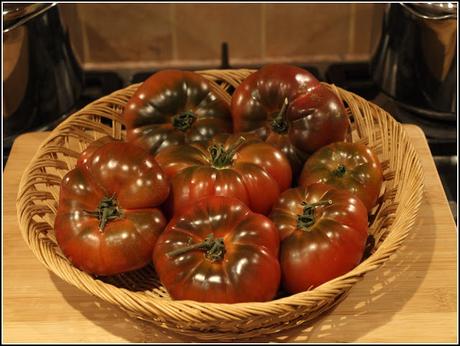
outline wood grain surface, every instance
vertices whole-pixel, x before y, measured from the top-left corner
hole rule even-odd
[[[458,341],[457,316],[457,230],[438,174],[423,132],[415,125],[403,125],[420,157],[424,172],[425,186],[424,199],[415,227],[400,249],[379,269],[368,274],[352,288],[348,296],[337,307],[323,315],[311,324],[291,329],[276,336],[262,337],[249,340],[253,342],[294,342],[421,343],[438,342],[453,343]],[[42,343],[132,343],[200,342],[194,339],[166,331],[147,323],[130,317],[118,308],[83,292],[63,281],[45,268],[35,257],[22,238],[19,230],[15,204],[19,181],[26,166],[39,146],[49,133],[41,132],[24,134],[16,139],[4,171],[3,210],[3,342]]]

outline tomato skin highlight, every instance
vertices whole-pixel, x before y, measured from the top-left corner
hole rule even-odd
[[[295,66],[284,64],[268,64],[249,76],[238,86],[233,94],[231,108],[234,133],[254,133],[268,143],[275,146],[289,158],[295,178],[299,175],[303,165],[308,156],[323,146],[336,141],[344,140],[349,129],[349,121],[343,103],[335,94],[320,83],[312,74],[305,70]]]
[[[288,292],[292,294],[308,290],[316,287],[351,270],[361,262],[368,234],[368,225],[367,210],[363,203],[356,196],[345,190],[340,190],[324,184],[313,184],[307,187],[299,187],[287,190],[281,195],[279,201],[273,208],[270,218],[279,230],[281,242],[280,249],[280,261],[283,287]],[[320,205],[311,207],[315,202]],[[299,220],[299,215],[304,217]]]
[[[299,186],[307,186],[313,183],[325,183],[339,188],[348,190],[358,196],[366,206],[369,212],[376,205],[381,189],[383,182],[383,173],[381,165],[377,155],[367,146],[359,143],[336,142],[328,145],[315,152],[305,163],[299,179]]]
[[[225,100],[211,88],[210,82],[198,73],[173,69],[167,69],[155,73],[144,81],[129,100],[122,115],[127,128],[127,140],[145,148],[154,154],[171,145],[184,144],[199,141],[208,140],[215,135],[223,132],[228,133],[232,132],[232,120],[229,106]]]
[[[277,293],[280,282],[280,267],[278,259],[279,247],[279,234],[274,224],[265,216],[251,212],[247,206],[236,198],[214,196],[201,200],[185,209],[182,213],[171,219],[165,230],[160,236],[153,252],[153,263],[161,281],[173,299],[180,300],[193,300],[203,302],[230,303],[261,301],[268,301],[274,298]],[[210,249],[194,249],[173,255],[170,254],[201,243],[211,235],[215,239],[221,239],[224,249],[222,255],[213,261],[209,254]]]
[[[54,227],[57,242],[65,256],[78,268],[88,273],[102,276],[113,275],[141,268],[150,261],[154,244],[168,222],[158,207],[166,200],[170,190],[169,181],[152,155],[145,150],[133,144],[119,141],[106,137],[89,144],[87,149],[80,155],[75,168],[71,170],[63,177]]]
[[[292,172],[289,162],[285,156],[277,149],[254,136],[243,137],[238,135],[218,135],[208,142],[176,146],[172,146],[161,151],[156,155],[156,159],[171,181],[172,190],[166,207],[169,215],[179,213],[190,204],[194,203],[203,197],[220,196],[235,197],[244,202],[254,212],[267,215],[281,192],[290,187],[292,178]]]

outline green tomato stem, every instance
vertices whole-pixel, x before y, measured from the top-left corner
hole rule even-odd
[[[315,217],[314,212],[316,207],[320,206],[324,206],[331,205],[333,201],[329,200],[322,200],[315,203],[310,203],[302,202],[303,207],[304,206],[302,214],[298,215],[297,220],[297,228],[298,228],[304,231],[308,231],[311,225],[315,224]]]
[[[287,96],[284,100],[282,107],[280,111],[276,117],[272,120],[271,126],[273,131],[281,134],[287,132],[288,128],[288,123],[285,117],[286,112],[288,104],[288,100]]]
[[[100,222],[99,227],[100,231],[103,231],[108,221],[120,218],[122,214],[118,206],[116,199],[113,197],[104,197],[99,204],[98,208],[94,211],[90,211],[84,210],[85,214],[92,216],[97,217]]]
[[[194,250],[199,250],[206,251],[205,257],[214,262],[223,259],[225,252],[224,238],[214,238],[214,234],[210,233],[202,242],[190,245],[176,249],[167,253],[168,257],[174,257],[185,253]]]
[[[225,151],[223,144],[214,144],[209,147],[208,150],[211,156],[211,161],[213,166],[217,168],[221,168],[229,166],[232,164],[234,157],[236,153],[240,148],[246,140],[244,137],[240,137],[237,142],[236,142]]]
[[[339,177],[343,177],[345,175],[346,171],[346,167],[344,165],[340,164],[339,164],[337,168],[332,172],[335,176]]]
[[[197,118],[195,114],[193,112],[189,111],[185,111],[176,115],[172,118],[172,123],[175,128],[181,131],[185,131],[189,129]]]

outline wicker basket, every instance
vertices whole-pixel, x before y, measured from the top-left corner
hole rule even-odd
[[[163,328],[203,340],[224,341],[243,339],[274,333],[311,321],[343,299],[355,283],[368,272],[377,269],[397,250],[412,228],[422,199],[422,169],[419,159],[402,126],[383,110],[354,94],[327,84],[346,104],[353,130],[349,140],[363,142],[376,151],[384,167],[384,182],[378,205],[372,212],[370,218],[370,233],[374,235],[376,242],[372,254],[353,270],[312,290],[266,302],[229,304],[203,303],[192,301],[173,301],[158,280],[152,265],[133,272],[106,278],[96,278],[73,267],[60,251],[53,233],[54,216],[56,212],[61,179],[75,164],[80,152],[92,141],[105,135],[111,135],[116,138],[124,138],[125,133],[120,114],[125,104],[139,85],[135,84],[95,101],[71,116],[53,131],[40,147],[25,171],[20,184],[17,201],[17,208],[20,227],[23,237],[38,259],[51,271],[67,282],[85,291],[119,307],[131,315]],[[254,70],[210,70],[198,72],[211,81],[212,87],[230,102],[232,90]]]

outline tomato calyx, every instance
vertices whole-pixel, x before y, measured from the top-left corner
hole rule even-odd
[[[343,177],[345,175],[346,171],[346,167],[344,165],[340,164],[339,164],[337,168],[332,172],[332,174],[338,177]]]
[[[333,201],[329,200],[320,200],[319,202],[313,203],[302,202],[303,207],[304,206],[302,214],[298,215],[297,220],[297,228],[302,230],[304,231],[308,231],[311,225],[315,224],[315,218],[314,211],[315,213],[315,208],[319,206],[331,205]]]
[[[189,251],[196,250],[196,249],[206,251],[205,256],[213,262],[217,261],[222,260],[225,253],[226,252],[223,238],[215,238],[213,233],[210,233],[202,242],[193,244],[168,252],[167,255],[170,257],[174,257],[180,255]]]
[[[214,144],[209,147],[208,150],[211,156],[211,162],[213,167],[218,168],[222,168],[230,166],[233,162],[234,156],[243,143],[247,140],[243,137],[240,137],[237,141],[226,150],[222,144]]]
[[[172,123],[175,128],[181,131],[185,131],[189,129],[197,118],[195,114],[190,111],[186,111],[175,115],[172,119]]]
[[[286,133],[288,129],[288,124],[286,119],[285,116],[288,104],[288,99],[287,96],[284,100],[282,107],[277,116],[273,118],[271,125],[272,130],[277,133],[282,134],[282,133]]]
[[[104,228],[108,221],[119,218],[123,215],[122,214],[118,206],[117,200],[113,197],[104,197],[99,204],[98,208],[94,211],[89,211],[85,210],[84,212],[89,215],[97,217],[100,222],[99,225],[99,229],[103,232]]]

